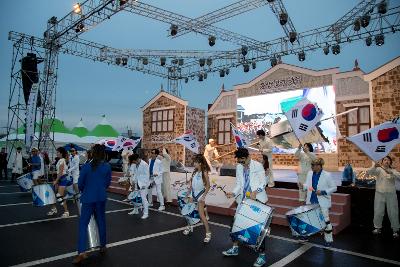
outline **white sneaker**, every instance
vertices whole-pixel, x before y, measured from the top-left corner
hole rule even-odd
[[[165,210],[165,206],[163,205],[159,207],[158,210],[160,211],[164,211]]]
[[[132,215],[139,214],[139,211],[137,209],[133,209],[132,211],[128,213],[128,215]]]
[[[187,226],[185,230],[183,232],[184,235],[188,235],[190,232],[193,232],[193,226]]]
[[[144,215],[140,218],[142,219],[146,219],[150,216],[147,214],[142,214]]]
[[[57,213],[57,209],[56,208],[52,208],[47,214],[49,216],[51,216]]]
[[[69,216],[69,212],[65,211],[67,212],[64,212],[61,216],[61,218],[68,218]]]

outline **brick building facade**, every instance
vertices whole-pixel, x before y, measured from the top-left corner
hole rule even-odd
[[[197,108],[189,107],[187,101],[163,91],[161,91],[142,107],[143,121],[143,133],[142,146],[148,157],[150,149],[166,147],[170,153],[172,159],[183,163],[187,166],[191,166],[193,153],[179,144],[169,143],[173,139],[181,135],[188,130],[192,130],[196,138],[200,144],[200,151],[204,151],[205,129],[205,111]]]

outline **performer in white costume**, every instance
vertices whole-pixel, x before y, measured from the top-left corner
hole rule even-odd
[[[210,168],[211,172],[211,174],[217,174],[219,173],[220,163],[215,159],[219,157],[219,154],[215,146],[216,146],[216,143],[214,139],[209,139],[209,144],[206,145],[205,148],[204,154],[203,154]]]
[[[171,185],[170,173],[171,157],[168,152],[170,152],[165,148],[162,149],[162,154],[161,159],[163,171],[162,172],[162,193],[165,198],[167,203],[171,203],[172,202]]]
[[[147,198],[148,188],[150,184],[149,166],[144,160],[140,159],[138,154],[134,154],[130,156],[129,155],[129,159],[132,164],[131,167],[133,168],[132,173],[131,180],[131,184],[134,185],[137,183],[137,187],[139,188],[143,206],[143,212],[142,219],[147,219],[149,215],[148,210],[149,212],[149,204]],[[134,208],[130,214],[137,214]]]
[[[306,198],[306,193],[303,189],[301,185],[305,183],[308,172],[311,171],[311,162],[317,158],[315,154],[313,152],[313,148],[311,144],[310,143],[306,143],[303,145],[299,144],[297,151],[296,150],[295,155],[299,160],[299,166],[300,168],[298,172],[298,176],[299,196],[299,200],[300,202],[304,202]]]
[[[79,191],[78,185],[79,173],[80,175],[79,167],[79,163],[80,161],[79,156],[75,148],[71,148],[70,151],[70,158],[69,165],[68,174],[72,176],[73,180],[73,186],[75,193],[78,193]]]
[[[152,207],[153,205],[152,187],[155,186],[156,188],[157,197],[160,204],[158,210],[163,211],[161,210],[165,210],[163,194],[162,196],[163,169],[161,159],[158,159],[159,151],[158,149],[152,149],[150,158],[149,163],[150,185],[150,186],[148,194],[148,198],[149,206]]]
[[[392,168],[392,160],[390,156],[386,156],[381,163],[375,163],[374,167],[367,171],[368,174],[376,176],[376,186],[374,202],[374,217],[373,221],[375,229],[373,231],[374,234],[380,234],[382,227],[382,223],[385,212],[385,207],[386,207],[393,232],[393,238],[399,238],[399,216],[398,201],[396,193],[395,183],[395,179],[400,179],[400,173]]]
[[[268,186],[269,187],[274,187],[275,183],[274,184],[273,167],[273,161],[272,154],[273,144],[272,140],[268,137],[267,138],[266,134],[264,130],[258,130],[256,133],[258,137],[259,141],[258,145],[259,147],[259,151],[264,155],[268,157],[269,165],[269,169],[270,171],[268,177],[269,177]]]

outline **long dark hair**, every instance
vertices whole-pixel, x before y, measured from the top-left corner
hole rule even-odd
[[[389,168],[392,168],[392,163],[393,161],[391,157],[387,155],[388,156],[383,157],[386,158],[390,161]]]
[[[269,165],[270,167],[268,156],[264,155],[262,155],[263,159],[263,167],[265,171],[269,170]]]
[[[56,151],[57,151],[61,154],[62,158],[64,158],[67,164],[69,161],[69,159],[67,150],[63,147],[58,147]]]
[[[203,184],[206,185],[207,183],[206,176],[205,178],[205,173],[206,173],[210,172],[210,168],[205,158],[202,154],[196,154],[194,157],[194,162],[196,162],[200,164],[200,170],[199,170],[195,168],[194,173],[193,171],[192,178],[196,172],[201,171],[202,175]]]
[[[104,161],[106,156],[105,151],[105,147],[104,145],[96,144],[91,148],[92,154],[92,159],[91,164],[90,162],[93,171],[95,171],[98,166]]]

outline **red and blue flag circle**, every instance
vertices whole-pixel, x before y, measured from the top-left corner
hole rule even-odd
[[[107,140],[106,143],[107,146],[111,147],[116,145],[116,142],[113,140]]]
[[[390,128],[382,129],[378,131],[377,137],[380,142],[385,143],[390,142],[394,140],[399,138],[399,132],[397,128],[396,127],[392,127]]]
[[[302,116],[305,120],[310,121],[314,120],[317,114],[317,109],[314,104],[310,104],[312,103],[305,105],[304,108],[302,110]]]

